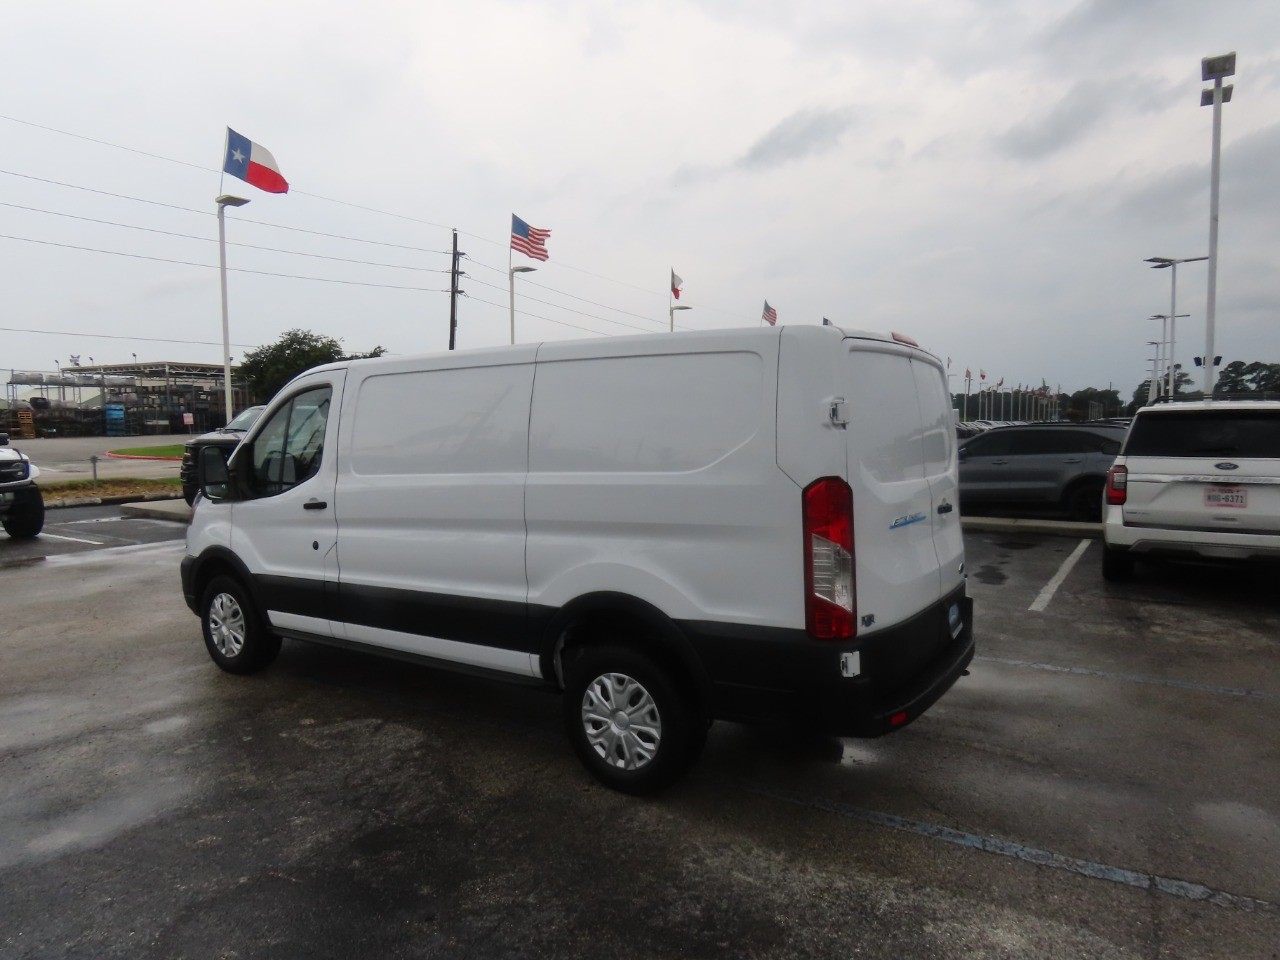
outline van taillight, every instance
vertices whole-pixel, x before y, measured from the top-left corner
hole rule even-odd
[[[827,477],[813,482],[803,491],[805,554],[806,629],[812,637],[835,639],[852,638],[856,633],[856,602],[854,577],[852,491],[843,478]]]
[[[1113,465],[1108,472],[1105,494],[1105,500],[1108,505],[1124,505],[1127,498],[1127,467],[1120,465]]]

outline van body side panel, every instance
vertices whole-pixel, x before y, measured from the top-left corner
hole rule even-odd
[[[525,595],[523,492],[534,347],[378,365],[357,373],[343,410],[342,454],[336,494],[340,544],[340,614],[350,637],[424,655],[454,657],[468,663],[510,669],[511,663],[492,664],[483,650],[464,657],[448,644],[465,643],[505,651],[530,650],[524,615]],[[528,673],[529,658],[523,653],[516,669]],[[444,653],[432,640],[446,642]]]
[[[670,618],[703,617],[729,622],[792,626],[803,623],[799,490],[776,467],[775,432],[777,333],[764,330],[757,334],[701,335],[656,339],[642,355],[626,341],[543,345],[538,361],[530,430],[530,468],[526,500],[530,605],[556,609],[585,594],[620,590],[663,611]]]

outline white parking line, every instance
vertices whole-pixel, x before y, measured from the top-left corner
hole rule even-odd
[[[105,541],[90,540],[53,534],[44,531],[41,536],[47,538],[80,543],[94,545],[103,545]]]
[[[1039,612],[1044,612],[1057,590],[1065,580],[1090,543],[1090,539],[1084,539],[1063,563],[1056,574],[1045,586],[1030,606],[1028,611]]]

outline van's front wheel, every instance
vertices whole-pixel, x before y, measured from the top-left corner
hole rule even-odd
[[[706,725],[692,700],[670,674],[647,657],[628,647],[610,645],[580,649],[565,667],[564,717],[568,735],[576,753],[592,775],[609,787],[631,794],[648,794],[664,788],[685,773],[698,756],[705,741]]]
[[[205,591],[201,608],[202,631],[208,652],[216,664],[225,671],[238,674],[248,674],[264,668],[275,659],[281,649],[281,638],[271,633],[257,612],[247,591],[240,581],[230,576],[218,576],[211,581]]]

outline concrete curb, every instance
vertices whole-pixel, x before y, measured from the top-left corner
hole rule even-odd
[[[965,531],[1028,534],[1035,534],[1093,539],[1101,539],[1103,535],[1103,524],[1098,522],[1061,521],[1021,518],[1005,518],[961,517],[962,526]]]
[[[126,516],[161,520],[189,524],[192,516],[192,508],[180,497],[175,500],[161,501],[156,501],[149,503],[128,503],[121,506],[121,512]]]
[[[168,492],[144,494],[140,496],[136,494],[110,497],[93,497],[54,501],[45,503],[46,510],[75,507],[105,505],[116,505],[133,503],[141,501],[163,501],[183,498],[181,491],[172,492]]]
[[[141,455],[133,455],[119,454],[108,450],[105,454],[107,458],[119,460],[154,461],[181,462],[182,456],[172,457],[168,457]]]

